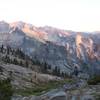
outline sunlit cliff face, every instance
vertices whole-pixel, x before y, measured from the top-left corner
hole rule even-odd
[[[76,53],[78,58],[81,59],[85,60],[86,58],[89,59],[93,60],[96,59],[100,59],[99,56],[96,55],[100,55],[98,53],[99,50],[97,49],[98,51],[97,52],[93,50],[97,48],[95,46],[98,46],[96,45],[95,45],[93,39],[90,37],[86,37],[81,34],[82,33],[77,33],[76,40]]]
[[[76,43],[77,47],[81,42],[82,44],[82,38],[81,33],[77,33],[76,39]]]
[[[76,40],[76,49],[77,57],[80,58],[81,53],[82,53],[80,44],[82,44],[82,38],[81,33],[77,33]]]
[[[87,38],[81,35],[81,33],[78,33],[76,37],[76,49],[77,57],[80,59],[85,59],[85,56],[87,56],[91,58],[95,57],[94,56],[93,51],[93,40],[91,38]]]
[[[47,39],[46,33],[45,32],[41,32],[36,28],[38,27],[32,26],[31,25],[21,22],[13,22],[15,23],[11,23],[10,26],[14,28],[16,28],[16,27],[23,31],[26,35],[30,37],[34,37],[42,42],[44,42],[44,39]]]

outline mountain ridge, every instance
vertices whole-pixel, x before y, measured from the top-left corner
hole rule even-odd
[[[83,32],[79,32],[69,31],[59,29],[47,26],[45,27],[36,27],[31,24],[28,24],[20,21],[12,24],[9,24],[3,21],[1,22],[0,23],[0,44],[9,45],[13,46],[16,48],[22,48],[23,51],[32,57],[32,59],[38,59],[41,63],[44,62],[45,62],[51,65],[52,67],[53,68],[57,66],[59,68],[63,71],[69,74],[70,74],[76,65],[80,67],[79,70],[85,71],[90,74],[90,71],[94,71],[92,72],[95,73],[100,70],[99,64],[100,62],[100,36],[98,32],[95,33],[97,34],[92,34]],[[69,66],[72,70],[68,69]],[[85,69],[88,68],[88,70]],[[93,70],[94,69],[96,70]]]

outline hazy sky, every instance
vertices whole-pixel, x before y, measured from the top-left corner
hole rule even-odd
[[[22,21],[30,23],[37,26],[46,26],[44,25],[52,26],[65,29],[67,30],[82,31],[100,31],[100,0],[0,0],[0,20],[4,20],[8,22]]]

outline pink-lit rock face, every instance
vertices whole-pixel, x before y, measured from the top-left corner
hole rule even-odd
[[[82,41],[82,37],[80,33],[78,33],[76,37],[76,45],[77,49],[76,47],[77,57],[80,58],[80,56],[83,56],[81,48]]]
[[[93,60],[93,59],[98,59],[99,61],[100,57],[99,57],[99,52],[100,52],[99,48],[97,44],[94,44],[94,42],[93,39],[91,39],[91,37],[84,37],[84,36],[82,36],[82,33],[78,33],[76,37],[76,52],[77,52],[77,57],[80,59],[82,58],[85,59],[85,55],[87,55],[88,58],[90,59]],[[97,50],[97,52],[96,51],[94,51],[95,48]],[[98,52],[98,53],[97,53]]]
[[[47,38],[46,35],[46,33],[42,31],[40,31],[36,28],[38,27],[33,26],[33,25],[22,22],[14,22],[16,23],[11,23],[10,26],[14,28],[17,28],[21,30],[28,36],[32,38],[32,37],[36,37],[34,38],[38,39],[43,42],[43,40]]]

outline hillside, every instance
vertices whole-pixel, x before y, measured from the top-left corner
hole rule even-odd
[[[21,48],[22,51],[29,56],[34,60],[37,59],[39,62],[44,63],[46,62],[49,65],[54,69],[56,66],[59,70],[60,68],[60,71],[65,73],[65,72],[69,75],[72,73],[76,65],[77,68],[78,66],[78,70],[79,70],[92,75],[95,74],[99,74],[100,70],[100,33],[98,32],[89,33],[83,32],[77,32],[64,30],[51,27],[47,26],[43,27],[36,27],[31,24],[29,24],[19,21],[21,22],[17,22],[11,23],[10,24],[3,21],[1,21],[0,24],[0,44],[9,45],[12,47],[17,48]]]
[[[19,49],[11,48],[10,46],[6,46],[2,45],[0,48],[0,85],[1,83],[0,90],[0,99],[3,98],[2,100],[5,98],[5,99],[10,100],[10,96],[14,95],[15,94],[19,95],[24,94],[24,95],[28,94],[28,95],[32,94],[36,94],[40,93],[44,90],[47,90],[53,88],[52,86],[51,88],[47,86],[47,88],[41,88],[43,84],[49,84],[49,82],[58,82],[62,80],[62,78],[56,76],[50,75],[51,73],[48,74],[48,71],[45,69],[46,63],[44,64],[40,64],[37,60],[33,61],[30,57],[22,52],[21,49]],[[9,94],[6,92],[9,91]],[[4,96],[7,95],[7,97]],[[39,88],[40,86],[40,90]],[[11,95],[10,93],[11,91]],[[49,69],[50,71],[50,68]]]
[[[99,90],[100,76],[100,33],[98,32],[89,33],[83,32],[77,32],[66,30],[54,28],[49,26],[42,27],[38,27],[31,25],[33,24],[28,24],[24,22],[19,21],[21,22],[7,23],[1,20],[0,25],[0,85],[1,83],[0,91],[0,95],[2,98],[7,97],[4,95],[8,95],[7,100],[12,98],[12,100],[62,100],[66,100],[66,98],[69,98],[69,100],[77,99],[82,97],[83,98],[78,100],[87,100],[88,98],[92,100],[95,100],[95,98],[99,98],[99,94],[100,88]],[[93,85],[93,87],[90,86]],[[8,93],[6,92],[9,91]]]

